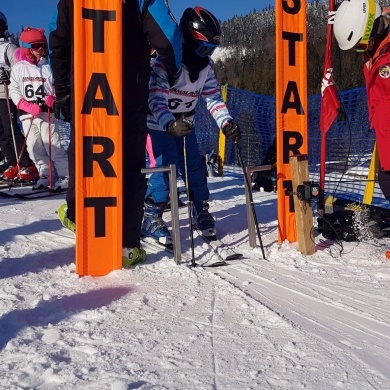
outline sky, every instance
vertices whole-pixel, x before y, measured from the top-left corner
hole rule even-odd
[[[18,0],[10,1],[2,0],[0,3],[0,11],[6,15],[8,22],[10,32],[16,33],[21,31],[22,26],[28,26],[46,29],[56,9],[57,0]],[[187,0],[169,0],[170,7],[175,17],[179,20],[186,7],[193,7],[197,5],[202,6],[210,11],[219,19],[223,21],[231,18],[236,15],[245,15],[255,10],[261,10],[272,2],[265,0],[228,0],[224,1],[218,0],[201,0],[197,1]]]
[[[190,253],[187,208],[180,209],[180,230],[184,262],[177,266],[169,253],[147,247],[148,257],[146,263],[131,269],[114,271],[103,277],[78,277],[74,272],[74,235],[62,227],[55,212],[64,201],[64,194],[34,200],[0,197],[0,389],[74,390],[147,390],[276,389],[355,390],[390,389],[390,261],[386,261],[384,251],[390,247],[390,239],[344,242],[343,247],[315,233],[316,254],[304,257],[293,243],[277,244],[276,194],[256,191],[254,196],[266,257],[264,261],[259,248],[249,248],[246,225],[245,200],[242,177],[228,176],[209,178],[210,210],[215,218],[220,238],[245,255],[221,268],[188,268]],[[195,236],[196,262],[211,255],[210,248]],[[164,217],[170,227],[170,214],[164,212]]]

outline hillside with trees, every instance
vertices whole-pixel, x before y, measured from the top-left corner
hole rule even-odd
[[[266,95],[275,95],[275,11],[273,7],[269,7],[260,12],[255,11],[245,16],[237,16],[221,24],[222,28],[222,47],[231,49],[231,53],[229,57],[216,61],[217,76],[220,83],[227,82],[230,86]],[[328,2],[314,1],[307,4],[307,42],[308,64],[308,94],[319,94],[322,76],[326,37]],[[335,85],[339,91],[364,86],[362,71],[362,54],[351,51],[341,51],[334,39],[333,44],[333,61]]]

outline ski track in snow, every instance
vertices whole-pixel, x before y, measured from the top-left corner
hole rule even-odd
[[[327,249],[318,249],[314,256],[302,256],[293,244],[276,245],[277,231],[274,207],[276,203],[274,194],[254,193],[267,259],[263,261],[260,248],[251,249],[247,243],[246,219],[242,181],[231,178],[211,179],[211,207],[221,237],[244,253],[244,260],[233,261],[223,268],[193,269],[184,264],[177,266],[166,252],[149,253],[147,264],[128,270],[115,271],[102,278],[78,277],[74,271],[74,237],[60,226],[55,213],[64,196],[33,201],[0,198],[0,388],[9,389],[283,389],[390,389],[389,264],[381,259],[383,249],[356,243],[345,243],[345,256],[333,258]],[[187,262],[190,253],[186,212],[180,211],[182,244]],[[207,246],[201,245],[196,256],[208,256],[212,254]]]

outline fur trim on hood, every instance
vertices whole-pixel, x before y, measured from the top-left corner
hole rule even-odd
[[[32,56],[28,56],[25,54],[23,52],[20,48],[17,48],[14,53],[14,59],[15,63],[25,60],[24,61],[30,62],[28,63],[36,65],[47,62],[46,61],[46,57],[41,57],[37,62],[37,59],[36,58]]]
[[[17,48],[14,53],[14,59],[15,63],[25,60],[24,61],[30,62],[28,63],[34,64],[34,61],[29,57],[24,54],[20,48]]]

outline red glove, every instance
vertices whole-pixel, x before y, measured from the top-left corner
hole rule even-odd
[[[55,100],[55,96],[51,95],[47,95],[46,97],[45,95],[45,103],[47,107],[52,108],[54,104]]]
[[[42,111],[41,112],[41,108],[38,104],[26,101],[24,98],[22,98],[17,105],[17,108],[26,112],[34,116],[35,116],[39,115]]]

